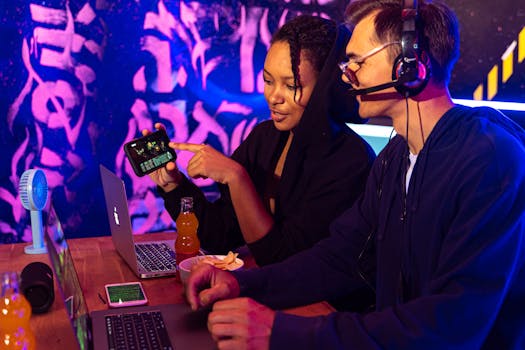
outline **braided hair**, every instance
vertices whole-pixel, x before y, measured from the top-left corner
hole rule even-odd
[[[332,20],[327,19],[310,15],[300,15],[285,23],[272,37],[271,44],[278,42],[286,42],[289,44],[292,69],[294,79],[295,93],[299,90],[302,91],[302,88],[299,69],[301,52],[310,63],[318,75],[321,71],[336,39],[337,29],[336,23]]]

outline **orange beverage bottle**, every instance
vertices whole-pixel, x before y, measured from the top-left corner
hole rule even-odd
[[[36,348],[34,335],[30,327],[31,307],[23,294],[19,290],[18,274],[15,272],[4,272],[1,277],[1,287],[0,314],[0,349],[9,349],[32,350]]]
[[[199,253],[200,246],[200,242],[197,235],[197,231],[199,223],[193,209],[193,197],[183,197],[181,200],[181,210],[176,220],[177,236],[175,244],[176,259],[178,264],[179,263],[187,258],[195,256]]]

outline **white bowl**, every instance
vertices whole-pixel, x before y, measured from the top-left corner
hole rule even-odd
[[[184,260],[179,263],[178,266],[181,281],[184,285],[188,278],[193,267],[200,262],[201,262],[207,258],[213,258],[217,259],[222,260],[227,256],[225,255],[198,255],[200,256],[195,256]],[[239,269],[244,265],[244,261],[240,258],[236,258],[234,262],[226,266],[225,265],[225,270],[233,271]]]

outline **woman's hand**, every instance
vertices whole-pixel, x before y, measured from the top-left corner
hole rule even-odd
[[[176,163],[173,160],[172,162],[168,162],[165,166],[154,171],[149,174],[150,178],[159,186],[166,192],[168,192],[174,189],[179,185],[182,180],[182,175],[177,167]],[[160,123],[156,123],[154,127],[158,130],[165,130],[164,125]],[[150,130],[145,129],[142,131],[143,137],[152,133]]]
[[[215,181],[224,184],[229,184],[243,174],[244,170],[240,164],[208,145],[202,144],[180,143],[170,142],[170,147],[176,150],[188,151],[194,153],[187,166],[187,174],[194,178],[202,177],[203,178],[210,178]]]

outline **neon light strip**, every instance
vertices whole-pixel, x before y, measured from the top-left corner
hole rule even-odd
[[[358,134],[362,136],[369,136],[374,137],[389,138],[393,128],[392,126],[388,126],[368,124],[356,124],[348,123],[347,125],[354,131]]]
[[[472,107],[486,106],[501,110],[525,112],[525,103],[505,102],[495,101],[475,100],[457,99],[453,99],[454,103]],[[365,136],[389,138],[391,134],[392,130],[391,126],[376,125],[370,124],[356,124],[348,123],[347,125],[357,133],[360,135]]]
[[[501,110],[513,111],[517,111],[524,112],[525,110],[525,103],[492,101],[478,100],[453,99],[454,103],[472,107],[486,106]]]

